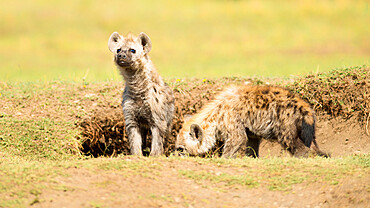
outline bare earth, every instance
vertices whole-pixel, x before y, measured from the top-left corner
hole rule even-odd
[[[247,171],[249,167],[234,167],[226,165],[219,166],[211,164],[205,164],[188,161],[180,162],[160,158],[160,167],[156,168],[152,176],[140,175],[127,176],[124,171],[107,171],[100,173],[96,173],[89,170],[78,168],[69,168],[66,173],[69,177],[61,177],[57,179],[57,183],[66,188],[57,191],[53,190],[42,193],[34,207],[370,207],[370,182],[369,177],[348,177],[340,179],[339,185],[333,186],[329,184],[313,183],[302,183],[293,185],[291,190],[285,191],[270,190],[265,186],[251,189],[243,186],[230,186],[205,180],[195,180],[180,175],[179,170],[199,171],[204,170],[218,175],[223,173],[236,174]],[[364,129],[350,121],[330,120],[320,120],[318,124],[318,141],[322,149],[330,151],[333,157],[339,157],[353,154],[368,153],[370,149],[370,137],[366,135]],[[264,142],[261,148],[261,156],[288,156],[277,144]],[[136,160],[141,159],[127,156],[123,158],[116,158],[111,160]]]

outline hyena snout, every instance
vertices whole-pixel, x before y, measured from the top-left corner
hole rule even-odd
[[[178,152],[182,152],[180,153],[184,152],[184,148],[182,147],[177,147],[176,150]]]
[[[127,55],[125,54],[118,54],[117,57],[117,59],[126,59],[127,57]]]
[[[132,65],[132,61],[130,57],[124,53],[120,53],[116,55],[116,62],[119,66],[123,67],[127,67]]]
[[[176,146],[174,153],[174,154],[178,156],[183,157],[187,155],[185,148],[181,146],[177,147]]]

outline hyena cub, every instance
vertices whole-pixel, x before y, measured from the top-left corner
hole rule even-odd
[[[268,86],[233,86],[220,93],[212,102],[203,107],[201,111],[193,116],[189,121],[185,122],[177,137],[176,148],[179,152],[187,153],[191,155],[202,155],[208,152],[215,144],[217,139],[224,141],[223,153],[223,157],[233,157],[244,143],[248,146],[246,154],[253,157],[258,157],[261,138],[272,140],[276,140],[287,150],[295,156],[308,156],[311,144],[314,144],[313,149],[319,156],[328,156],[319,149],[315,139],[315,115],[309,104],[293,94],[286,90],[278,87]]]
[[[146,145],[146,137],[150,131],[152,138],[150,156],[155,156],[163,154],[163,147],[164,139],[169,135],[174,112],[174,97],[172,91],[162,79],[157,72],[148,54],[152,46],[151,41],[145,33],[142,33],[137,37],[131,34],[126,37],[121,36],[115,31],[110,37],[108,43],[109,50],[114,54],[114,61],[125,81],[125,86],[122,103],[126,130],[130,145],[131,154],[136,155],[142,155],[142,145]]]

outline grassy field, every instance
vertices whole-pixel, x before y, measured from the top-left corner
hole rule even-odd
[[[324,71],[338,67],[367,64],[370,57],[370,31],[368,24],[370,17],[368,1],[332,0],[316,1],[303,0],[297,1],[252,0],[248,1],[206,0],[202,1],[189,0],[177,2],[168,0],[154,1],[86,1],[82,0],[48,1],[43,0],[25,1],[16,0],[10,2],[0,1],[0,81],[67,80],[79,81],[85,79],[90,81],[103,80],[121,80],[112,62],[112,58],[107,46],[107,41],[113,30],[125,34],[129,32],[137,33],[144,31],[151,37],[153,44],[151,57],[163,76],[169,78],[195,77],[206,78],[228,76],[288,76],[294,74],[303,74],[314,71]]]

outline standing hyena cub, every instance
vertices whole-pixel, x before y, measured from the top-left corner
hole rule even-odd
[[[126,130],[130,145],[131,154],[136,155],[142,155],[142,145],[146,145],[146,135],[150,132],[152,137],[152,141],[150,155],[153,156],[161,155],[163,152],[163,147],[164,139],[169,135],[174,112],[174,97],[172,91],[162,79],[157,72],[148,54],[151,49],[151,42],[148,36],[143,32],[137,37],[131,34],[126,37],[121,36],[115,31],[110,37],[108,43],[109,50],[114,54],[114,60],[125,81],[125,89],[123,95],[123,101],[122,103]]]
[[[247,144],[247,150],[246,155],[254,157],[258,157],[259,147],[261,138],[276,140],[286,149],[295,156],[308,156],[310,145],[314,144],[313,148],[318,155],[325,156],[329,156],[319,150],[315,138],[315,115],[309,104],[286,90],[281,88],[269,86],[232,86],[219,94],[213,101],[208,104],[198,113],[193,116],[189,121],[185,122],[177,137],[176,148],[179,152],[183,152],[193,155],[201,155],[207,153],[215,144],[217,139],[224,141],[223,154],[224,157],[233,157],[243,144]]]

